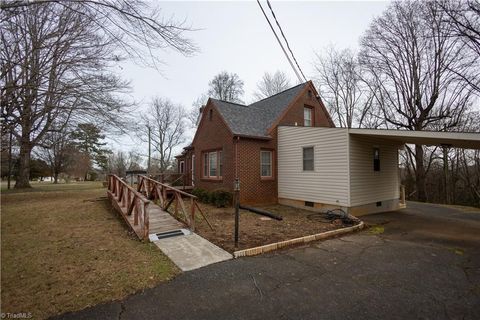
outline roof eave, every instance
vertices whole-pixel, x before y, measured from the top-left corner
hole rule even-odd
[[[267,140],[271,140],[272,138],[273,137],[267,136],[258,136],[252,135],[240,134],[234,133],[234,137],[236,137],[252,139]]]

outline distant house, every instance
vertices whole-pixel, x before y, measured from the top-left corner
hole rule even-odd
[[[212,190],[220,188],[233,191],[234,181],[238,176],[240,182],[240,202],[247,204],[258,204],[277,203],[278,197],[277,142],[277,126],[284,125],[318,127],[335,127],[325,107],[321,101],[312,82],[308,81],[277,94],[249,105],[238,104],[210,98],[203,109],[196,133],[192,142],[177,159],[179,173],[184,173],[188,175],[190,181],[196,187]]]
[[[314,210],[330,208],[340,208],[355,215],[405,208],[405,191],[400,184],[398,152],[406,143],[480,149],[480,133],[462,133],[336,128],[310,80],[309,81],[247,106],[213,99],[209,99],[202,113],[198,128],[192,143],[177,157],[179,172],[188,175],[188,181],[196,187],[212,190],[221,188],[233,191],[234,179],[238,178],[240,182],[240,202],[244,204],[258,204],[277,203]]]

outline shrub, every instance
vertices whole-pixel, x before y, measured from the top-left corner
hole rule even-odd
[[[210,192],[204,189],[198,188],[194,188],[191,193],[196,196],[197,196],[200,202],[206,203],[214,205],[218,207],[225,207],[231,204],[232,198],[232,194],[226,190],[222,189],[218,189],[214,191]]]
[[[232,194],[229,192],[223,189],[219,189],[212,192],[212,196],[213,198],[211,202],[213,204],[217,206],[218,207],[225,207],[231,204],[232,198]]]

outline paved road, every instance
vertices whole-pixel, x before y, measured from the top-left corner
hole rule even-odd
[[[97,306],[80,312],[62,315],[59,319],[300,319],[480,319],[480,212],[462,212],[458,210],[431,205],[410,203],[409,208],[401,211],[374,215],[362,218],[366,223],[383,225],[384,232],[380,234],[371,234],[367,231],[302,247],[251,258],[243,258],[213,265],[195,271],[184,273],[173,280],[120,301]]]

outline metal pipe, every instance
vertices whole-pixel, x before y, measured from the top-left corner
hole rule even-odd
[[[277,215],[267,211],[261,209],[245,206],[239,205],[240,210],[241,209],[250,211],[254,213],[272,218],[279,221],[283,220],[283,217]]]

